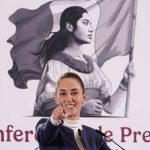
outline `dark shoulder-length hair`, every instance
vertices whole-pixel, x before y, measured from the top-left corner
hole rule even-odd
[[[66,28],[66,24],[68,21],[71,25],[72,24],[74,31],[77,27],[77,24],[76,24],[78,20],[82,17],[83,13],[87,13],[87,10],[81,7],[77,6],[73,6],[64,10],[61,16],[60,21],[60,30],[52,35],[52,37],[45,41],[42,46],[41,48],[42,56],[41,56],[43,60],[44,66],[51,58],[51,57],[57,53],[62,51],[67,47],[68,43],[68,32]]]

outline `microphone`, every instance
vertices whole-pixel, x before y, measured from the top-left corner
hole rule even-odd
[[[81,136],[81,130],[79,128],[78,131],[79,136]]]
[[[60,125],[63,125],[64,121],[62,119],[60,122]]]
[[[126,150],[122,147],[117,143],[113,140],[107,136],[102,132],[98,130],[95,130],[97,133],[105,137],[115,144],[123,150]]]

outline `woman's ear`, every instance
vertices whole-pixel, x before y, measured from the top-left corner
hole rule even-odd
[[[73,25],[71,23],[67,22],[66,23],[66,27],[67,31],[72,32],[73,32]]]
[[[86,97],[84,92],[82,104],[86,101],[85,100]]]

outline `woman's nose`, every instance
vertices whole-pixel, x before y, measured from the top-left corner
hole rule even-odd
[[[68,102],[70,100],[72,100],[72,95],[71,94],[67,94],[66,100],[67,98]]]
[[[94,32],[94,30],[95,30],[93,25],[90,25],[89,30],[89,32]]]

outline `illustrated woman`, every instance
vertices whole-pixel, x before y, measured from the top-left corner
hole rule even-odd
[[[108,113],[113,113],[118,107],[122,101],[126,93],[128,82],[128,75],[134,75],[134,70],[133,65],[134,64],[130,63],[125,70],[123,78],[119,86],[113,94],[111,94],[111,84],[110,82],[96,63],[92,58],[82,53],[83,49],[82,49],[84,44],[88,44],[92,42],[93,36],[93,29],[92,25],[91,20],[86,9],[78,6],[74,6],[66,9],[63,12],[60,19],[60,30],[52,35],[52,36],[44,42],[42,46],[41,61],[44,68],[41,80],[40,81],[37,90],[36,98],[33,116],[49,116],[53,111],[56,106],[56,103],[54,99],[54,95],[55,91],[56,83],[60,76],[66,72],[73,72],[80,76],[85,86],[86,99],[84,104],[81,109],[81,116],[90,116],[95,115],[100,116],[103,110]]]

